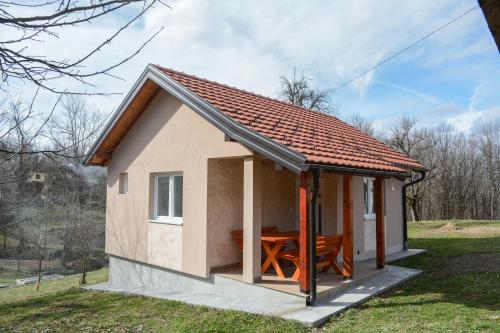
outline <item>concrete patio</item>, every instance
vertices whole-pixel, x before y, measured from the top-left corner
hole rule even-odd
[[[226,284],[229,289],[234,289],[233,283],[240,284],[240,295],[236,296],[193,291],[189,292],[162,288],[138,287],[105,283],[83,288],[88,291],[114,292],[130,295],[139,295],[183,302],[194,305],[201,305],[226,310],[234,310],[279,317],[300,322],[309,326],[319,326],[331,317],[359,304],[419,274],[421,271],[412,269],[388,265],[384,270],[372,270],[373,260],[358,263],[356,267],[362,267],[356,279],[343,281],[340,277],[334,274],[328,274],[328,279],[323,279],[324,283],[318,287],[318,301],[314,307],[305,306],[305,297],[296,292],[297,285],[291,281],[277,281],[273,279],[264,277],[264,282],[255,285],[241,282],[237,274],[232,275],[228,273],[215,274],[214,284]],[[387,261],[394,261],[423,252],[423,250],[414,249],[387,256]],[[266,297],[252,299],[244,296],[246,294],[267,293],[272,292],[281,294],[280,301]],[[303,297],[304,302],[296,301]]]

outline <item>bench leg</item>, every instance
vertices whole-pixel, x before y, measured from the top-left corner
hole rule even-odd
[[[331,266],[336,273],[341,274],[342,274],[342,272],[336,262],[336,258],[338,253],[336,253],[328,257],[327,261],[329,263],[322,268],[322,272],[326,273],[329,269]]]
[[[299,261],[294,260],[293,263],[295,264],[296,268],[293,275],[292,274],[292,279],[295,280],[299,280],[300,274],[300,265]]]

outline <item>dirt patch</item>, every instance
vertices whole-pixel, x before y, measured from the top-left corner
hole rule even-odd
[[[440,231],[444,232],[448,232],[460,230],[460,227],[452,223],[447,223],[447,224],[437,229]]]
[[[467,227],[463,228],[453,223],[447,223],[447,224],[436,229],[440,232],[451,233],[449,232],[457,233],[473,235],[491,235],[500,234],[500,227],[486,226],[479,226]]]
[[[479,253],[475,254],[471,254],[460,256],[447,258],[440,264],[442,265],[439,269],[439,274],[446,275],[453,275],[462,273],[479,272],[500,272],[500,253]]]
[[[475,227],[470,227],[464,228],[459,230],[460,233],[464,233],[478,235],[485,235],[500,234],[500,227],[481,226],[477,226]]]

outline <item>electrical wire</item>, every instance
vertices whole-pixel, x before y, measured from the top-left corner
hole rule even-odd
[[[373,66],[351,79],[343,83],[336,88],[331,91],[334,93],[360,78],[379,67],[396,57],[403,53],[409,49],[425,40],[450,25],[459,20],[471,12],[479,7],[479,5],[476,5],[453,19],[422,37],[416,41],[379,62]]]

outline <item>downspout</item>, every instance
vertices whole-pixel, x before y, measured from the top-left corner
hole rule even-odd
[[[317,287],[317,283],[316,279],[317,275],[316,268],[316,207],[319,188],[319,183],[320,169],[315,168],[311,170],[313,179],[312,192],[311,202],[310,227],[310,266],[311,264],[310,270],[311,274],[310,275],[310,293],[307,300],[310,306],[314,306],[316,301]]]
[[[418,178],[410,182],[404,184],[402,188],[403,211],[403,249],[404,251],[408,250],[408,242],[407,221],[407,198],[406,191],[407,187],[414,185],[424,180],[426,174],[425,171],[419,171],[419,172],[421,176]]]

